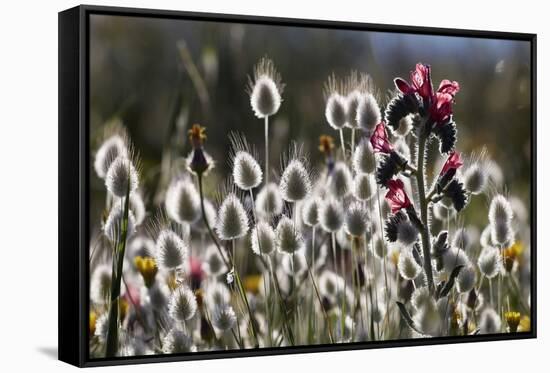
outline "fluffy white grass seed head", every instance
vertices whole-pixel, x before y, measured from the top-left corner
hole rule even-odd
[[[204,260],[202,266],[203,271],[211,276],[215,277],[220,275],[224,273],[227,269],[221,257],[214,244],[210,244],[206,249]]]
[[[351,173],[347,165],[343,162],[337,162],[334,167],[330,176],[329,183],[330,189],[333,195],[338,198],[341,199],[349,195],[352,191],[353,181]]]
[[[292,221],[292,220],[285,216],[283,216],[280,220],[277,226],[276,231],[276,236],[277,250],[281,253],[291,254],[299,250],[303,249],[304,245],[304,241],[303,237],[301,233]]]
[[[503,224],[508,224],[512,221],[513,215],[513,211],[511,206],[508,200],[501,194],[496,194],[493,198],[490,205],[489,212],[489,220],[492,225]]]
[[[475,285],[476,281],[476,271],[473,265],[469,264],[462,268],[458,275],[456,279],[456,285],[458,292],[462,293],[466,293],[473,289]]]
[[[283,210],[283,202],[281,194],[277,184],[273,183],[269,183],[260,190],[256,197],[255,205],[256,207],[256,211],[265,217],[271,217],[275,215],[280,215]]]
[[[124,156],[118,156],[111,164],[107,172],[105,179],[105,184],[109,192],[116,197],[125,197],[129,186],[130,195],[137,190],[139,181],[138,174],[135,167],[130,159]]]
[[[330,233],[333,233],[339,230],[343,226],[344,220],[344,214],[342,206],[340,202],[333,198],[329,197],[321,203],[319,210],[319,219],[321,227],[326,231]]]
[[[108,304],[111,286],[111,266],[106,264],[100,264],[95,268],[91,277],[90,284],[90,297],[93,303],[101,305]]]
[[[276,114],[280,107],[282,102],[282,93],[284,86],[281,82],[280,74],[276,70],[273,62],[267,58],[262,58],[255,67],[254,74],[254,79],[249,79],[249,84],[248,88],[251,106],[256,117],[263,118]]]
[[[163,352],[169,354],[180,353],[197,352],[197,347],[193,343],[193,339],[183,331],[178,329],[172,329],[165,337],[163,340]]]
[[[513,217],[513,210],[508,200],[502,194],[498,194],[492,198],[489,210],[489,220],[491,227],[491,236],[493,244],[498,245],[503,245],[510,244],[513,239],[514,233],[511,225]]]
[[[356,118],[358,124],[363,130],[369,134],[373,131],[376,125],[381,122],[382,118],[381,111],[376,99],[372,93],[366,93],[362,95],[358,105],[357,111]]]
[[[489,279],[493,278],[500,272],[502,259],[499,250],[496,248],[491,246],[487,246],[483,248],[481,253],[478,259],[478,266],[482,274]]]
[[[233,178],[236,185],[243,190],[249,190],[255,188],[261,184],[262,180],[262,171],[260,166],[254,157],[249,153],[242,150],[236,151],[233,161]]]
[[[193,182],[189,178],[184,178],[172,182],[167,191],[165,201],[165,206],[168,216],[173,220],[179,223],[192,223],[198,220],[201,215],[200,200],[199,194]]]
[[[399,272],[404,279],[409,280],[414,280],[420,273],[422,269],[421,266],[417,263],[412,254],[412,250],[406,249],[400,253],[398,263],[398,268]]]
[[[356,147],[353,156],[352,163],[354,170],[356,174],[360,174],[364,173],[371,174],[375,172],[376,168],[376,161],[374,153],[372,147],[370,143],[367,139],[363,139]]]
[[[479,241],[481,246],[484,247],[491,246],[492,242],[491,235],[491,225],[487,225],[481,233]]]
[[[366,232],[368,227],[369,220],[367,211],[360,202],[354,202],[346,209],[345,218],[345,229],[348,234],[352,236],[359,237],[363,236]]]
[[[179,321],[183,321],[190,320],[195,314],[197,310],[197,303],[196,298],[192,290],[186,285],[182,285],[174,291],[170,299],[169,306],[169,313],[171,317],[175,320]]]
[[[274,251],[276,247],[276,234],[271,225],[265,222],[261,221],[254,228],[251,232],[250,236],[251,240],[251,244],[253,252],[257,255],[262,255],[260,254],[269,255]]]
[[[352,128],[358,128],[357,115],[357,111],[361,98],[361,91],[357,89],[353,89],[348,93],[346,97],[347,115],[346,126]]]
[[[165,229],[159,233],[156,243],[156,251],[155,256],[157,264],[160,268],[168,270],[174,270],[182,267],[186,262],[188,254],[188,248],[184,241],[173,231]]]
[[[367,201],[371,199],[374,195],[376,191],[376,183],[373,175],[369,174],[361,173],[356,175],[353,182],[353,193],[355,198],[361,201]]]
[[[452,247],[444,253],[442,257],[443,261],[443,267],[447,273],[451,273],[455,267],[462,265],[462,266],[466,267],[471,265],[470,260],[467,255],[464,251],[456,247]]]
[[[489,178],[486,170],[483,164],[477,162],[472,164],[464,171],[463,178],[464,186],[467,191],[474,195],[478,195],[484,192],[488,184]]]
[[[510,246],[513,242],[514,236],[514,232],[510,224],[499,223],[491,225],[491,235],[492,243],[496,245],[503,246]]]
[[[236,325],[237,321],[236,315],[232,306],[225,304],[216,306],[212,314],[212,322],[213,326],[222,331],[227,331],[232,329]]]
[[[498,314],[493,308],[487,308],[481,313],[479,326],[480,324],[481,333],[486,334],[490,334],[499,333],[501,329],[501,320]]]
[[[124,215],[124,211],[123,204],[119,203],[115,203],[111,209],[110,213],[105,221],[103,228],[104,233],[109,240],[114,244],[118,242],[121,238],[122,232],[122,223]],[[126,237],[127,241],[135,232],[136,220],[132,211],[128,209],[128,221]]]
[[[310,194],[312,187],[309,173],[306,167],[302,161],[298,159],[293,159],[288,164],[284,170],[279,185],[282,197],[285,201],[292,202],[303,200]]]
[[[342,129],[346,125],[348,118],[348,114],[347,101],[345,97],[338,93],[334,92],[328,98],[326,102],[325,113],[326,120],[333,129],[338,130]]]
[[[405,247],[409,247],[417,241],[418,237],[418,231],[416,227],[407,220],[398,223],[397,228],[397,240]]]
[[[307,226],[314,227],[319,223],[319,210],[320,200],[315,197],[311,197],[306,200],[302,206],[301,212],[302,214],[302,220]]]
[[[227,195],[219,209],[216,227],[216,231],[221,240],[233,240],[244,236],[248,231],[248,218],[245,210],[240,200],[235,194],[232,193]]]
[[[128,158],[128,153],[126,143],[122,137],[118,135],[114,135],[109,138],[103,142],[103,143],[97,151],[94,162],[94,168],[98,176],[103,179],[106,177],[109,168],[112,163],[118,156],[122,156],[124,158]]]

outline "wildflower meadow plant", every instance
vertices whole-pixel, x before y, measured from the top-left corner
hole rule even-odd
[[[249,107],[245,98],[241,103],[253,116],[264,120],[264,159],[242,133],[227,133],[228,159],[214,159],[208,152],[207,132],[216,130],[215,124],[189,126],[184,147],[170,150],[176,159],[168,167],[158,166],[159,176],[144,175],[128,131],[120,124],[97,145],[92,167],[106,197],[96,246],[90,259],[90,353],[97,357],[125,356],[129,354],[166,354],[213,350],[238,349],[470,335],[482,333],[513,333],[529,330],[530,300],[524,282],[529,224],[521,199],[508,194],[501,171],[485,150],[468,154],[456,148],[461,126],[455,120],[454,107],[460,105],[460,83],[444,78],[434,90],[431,65],[417,63],[407,79],[395,78],[393,96],[384,102],[369,75],[352,72],[342,80],[331,74],[324,87],[325,101],[315,103],[324,114],[326,134],[317,139],[304,138],[292,144],[282,157],[279,174],[269,161],[270,119],[283,110],[283,84],[273,61],[265,57],[255,66],[248,83]],[[487,203],[483,222],[471,221],[466,211],[474,198]],[[341,143],[335,150],[332,130]],[[154,189],[154,179],[167,180]],[[214,182],[227,176],[227,182]]]

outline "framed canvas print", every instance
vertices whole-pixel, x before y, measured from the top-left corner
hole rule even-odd
[[[59,13],[59,359],[78,366],[90,366],[312,352],[527,338],[536,337],[536,138],[536,35],[528,34],[445,29],[87,6],[81,6]]]

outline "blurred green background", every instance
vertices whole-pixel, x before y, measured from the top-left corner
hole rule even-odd
[[[263,121],[254,117],[246,90],[247,80],[258,60],[266,55],[272,58],[286,85],[281,108],[270,123],[271,166],[278,164],[278,156],[287,149],[290,140],[302,141],[314,164],[321,159],[317,149],[319,135],[325,133],[338,137],[324,119],[323,84],[332,72],[344,77],[352,70],[369,73],[381,94],[381,104],[385,106],[396,75],[406,78],[417,62],[431,63],[435,88],[443,78],[459,81],[461,88],[455,107],[455,117],[459,130],[458,149],[466,154],[485,146],[490,157],[502,167],[505,185],[510,193],[520,196],[528,207],[531,163],[530,48],[529,42],[504,40],[323,29],[116,16],[92,15],[90,24],[91,142],[92,152],[96,149],[105,122],[116,115],[123,120],[142,159],[144,174],[154,175],[163,155],[163,149],[170,146],[183,155],[190,150],[186,140],[186,130],[193,122],[207,126],[207,151],[218,161],[217,174],[224,175],[229,147],[228,134],[232,129],[244,132],[250,142],[256,144],[263,159]],[[100,180],[94,174],[91,179],[91,214],[97,217],[104,203],[104,188]],[[191,66],[197,69],[206,92],[201,99],[188,72]],[[485,199],[475,203],[487,204]]]

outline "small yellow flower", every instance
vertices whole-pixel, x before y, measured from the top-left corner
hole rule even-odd
[[[507,311],[509,312],[505,312],[504,316],[509,328],[509,332],[513,333],[517,332],[521,319],[521,315],[519,312],[511,311]]]
[[[517,241],[512,245],[502,251],[504,266],[507,272],[511,272],[514,264],[516,260],[519,260],[524,250],[524,246],[521,241]]]
[[[521,316],[520,324],[519,322],[518,332],[527,332],[531,331],[531,326],[530,317],[526,315],[522,317]]]
[[[244,286],[245,290],[254,294],[258,294],[260,285],[261,275],[249,275],[244,278]]]
[[[97,319],[97,315],[95,311],[90,311],[89,318],[89,328],[90,336],[93,336],[95,333],[96,323]]]
[[[321,135],[319,138],[319,151],[326,156],[330,155],[334,147],[334,140],[331,136],[327,135]]]
[[[154,283],[156,275],[158,271],[158,268],[154,259],[150,257],[145,257],[137,256],[133,259],[137,269],[143,277],[146,287],[151,287]]]

